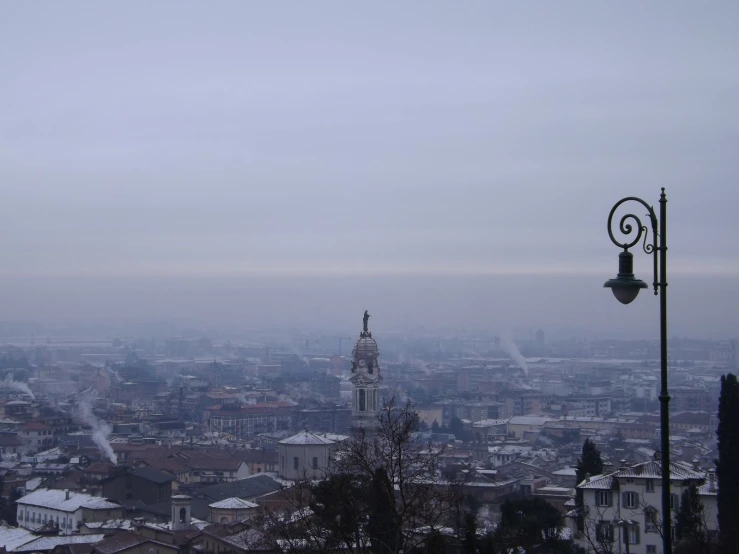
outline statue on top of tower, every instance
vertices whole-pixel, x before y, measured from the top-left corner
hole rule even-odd
[[[368,321],[370,317],[370,315],[367,310],[365,310],[363,318],[363,333],[367,334],[369,333],[368,328]]]

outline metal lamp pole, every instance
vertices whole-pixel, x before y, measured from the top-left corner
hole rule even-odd
[[[642,246],[645,253],[652,256],[654,277],[653,282],[654,294],[660,296],[660,345],[661,367],[660,414],[661,446],[662,500],[662,526],[663,554],[672,554],[672,525],[670,503],[670,453],[669,430],[669,405],[667,361],[667,305],[666,298],[667,282],[666,259],[667,246],[666,237],[666,189],[662,188],[660,199],[660,216],[658,220],[653,207],[638,197],[626,197],[617,202],[612,208],[608,218],[608,233],[612,242],[623,250],[619,255],[619,271],[617,277],[606,282],[603,287],[611,288],[615,297],[623,304],[629,304],[636,298],[640,290],[649,287],[644,281],[635,278],[633,271],[633,254],[628,250],[644,239]],[[647,209],[651,226],[652,242],[648,243],[649,229],[636,215],[629,213],[620,218],[619,230],[626,240],[620,243],[613,235],[613,218],[617,209],[626,202],[637,202]]]

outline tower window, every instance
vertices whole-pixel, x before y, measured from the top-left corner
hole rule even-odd
[[[313,457],[312,462],[312,468],[314,469],[318,469],[318,457]]]
[[[299,468],[299,459],[298,457],[294,457],[294,470],[298,470]]]
[[[186,509],[184,507],[180,509],[179,514],[179,519],[180,523],[186,523],[187,515]]]
[[[360,389],[359,392],[359,410],[362,411],[366,411],[366,392],[364,389]]]

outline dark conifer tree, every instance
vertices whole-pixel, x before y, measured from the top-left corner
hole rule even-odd
[[[462,550],[463,554],[477,554],[477,522],[474,513],[468,513],[465,517],[462,545]]]
[[[694,483],[689,488],[683,492],[678,512],[676,516],[676,526],[675,524],[676,537],[680,540],[693,539],[691,540],[705,542],[706,537],[704,507],[700,499],[697,488]]]
[[[718,488],[717,502],[718,506],[718,520],[720,532],[720,540],[722,551],[728,554],[739,553],[739,384],[735,375],[730,373],[721,377],[721,388],[718,413],[719,421],[717,432],[719,457],[716,463],[717,468]]]
[[[396,509],[393,486],[384,468],[379,468],[375,470],[371,483],[370,494],[368,532],[371,538],[371,543],[374,551],[383,554],[390,554],[396,552],[396,546],[398,530],[396,524]]]
[[[603,464],[600,452],[594,443],[589,438],[585,440],[582,449],[582,457],[578,460],[576,470],[576,485],[583,481],[587,474],[591,476],[603,474]],[[578,489],[576,495],[577,505],[582,507],[583,499],[582,491]]]

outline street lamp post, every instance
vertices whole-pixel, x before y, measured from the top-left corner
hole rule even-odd
[[[672,526],[670,506],[670,454],[669,431],[669,404],[667,362],[667,307],[666,298],[667,282],[666,259],[667,246],[666,237],[666,190],[662,188],[660,199],[660,216],[658,220],[653,207],[638,197],[626,197],[617,202],[612,208],[608,218],[608,233],[612,242],[623,250],[619,255],[619,271],[617,277],[606,282],[603,287],[610,288],[619,302],[629,304],[636,298],[640,290],[649,287],[644,281],[635,278],[633,270],[633,255],[628,249],[639,244],[643,236],[642,247],[645,253],[653,257],[653,284],[654,294],[660,296],[660,341],[661,373],[660,408],[662,494],[662,528],[663,554],[672,554]],[[647,214],[651,227],[652,242],[648,243],[649,229],[635,214],[629,213],[620,218],[619,229],[626,241],[620,243],[613,235],[613,218],[616,211],[621,205],[628,202],[637,202],[647,209]]]

